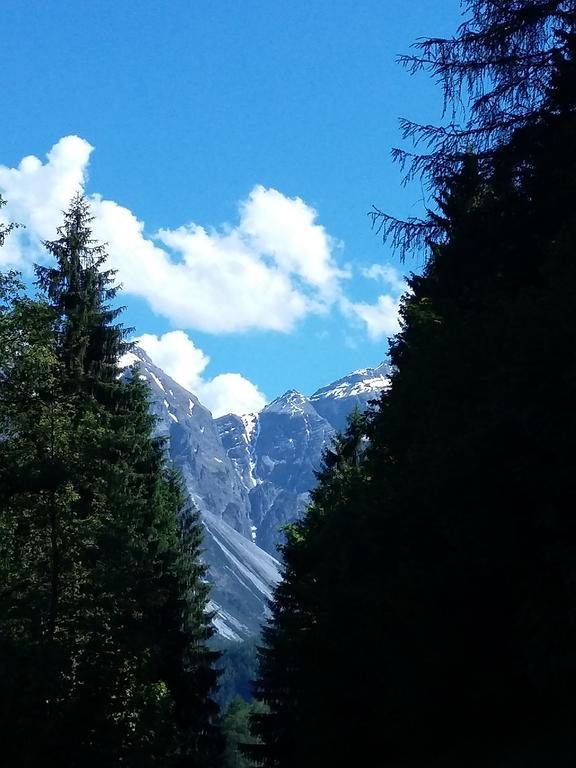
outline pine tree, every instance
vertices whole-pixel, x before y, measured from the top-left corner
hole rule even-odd
[[[576,88],[573,2],[497,2],[469,3],[481,28],[473,36],[465,28],[458,46],[431,40],[429,49],[450,75],[474,78],[476,69],[493,73],[485,82],[494,90],[467,130],[482,132],[487,144],[476,149],[469,135],[457,151],[438,145],[429,168],[437,206],[421,224],[428,256],[422,275],[411,275],[401,311],[402,329],[391,344],[392,382],[367,420],[368,444],[349,492],[338,482],[338,459],[320,481],[316,525],[307,517],[287,551],[286,579],[277,589],[261,668],[260,695],[271,704],[271,716],[259,725],[265,744],[261,754],[264,766],[351,765],[367,750],[379,765],[571,765],[576,755],[573,734],[576,675],[574,593],[576,532],[574,525],[573,435],[576,427],[574,331],[574,216],[576,153]],[[492,58],[498,52],[504,56],[500,76],[489,61],[474,61],[476,40]],[[500,120],[509,105],[514,122],[491,134],[487,113]],[[521,54],[531,46],[543,65],[522,70]]]
[[[45,305],[26,299],[15,274],[0,275],[0,433],[0,593],[0,719],[3,729],[3,755],[8,763],[26,766],[34,763],[30,733],[37,734],[42,741],[47,700],[55,691],[48,681],[57,664],[56,653],[49,652],[45,641],[50,620],[51,584],[48,574],[49,549],[47,512],[50,500],[54,507],[64,503],[70,489],[61,482],[64,469],[53,460],[55,446],[61,441],[67,410],[56,402],[55,352],[51,331],[51,314]]]
[[[116,295],[118,288],[113,285],[114,270],[103,270],[106,259],[105,247],[96,243],[92,237],[90,209],[86,200],[78,194],[72,201],[69,209],[64,215],[64,224],[58,228],[59,239],[52,241],[44,241],[44,245],[56,262],[54,267],[36,266],[38,285],[44,291],[56,314],[55,332],[57,336],[60,360],[72,387],[112,385],[118,373],[117,364],[119,357],[130,348],[124,339],[129,330],[113,324],[113,320],[122,312],[122,308],[110,308],[109,304]]]
[[[245,752],[252,749],[256,740],[250,732],[250,722],[252,718],[264,713],[264,706],[256,701],[248,702],[237,696],[232,699],[222,717],[222,729],[225,742],[225,749],[222,761],[222,768],[252,768],[255,764]]]
[[[481,170],[490,173],[495,152],[509,141],[514,132],[537,124],[543,116],[542,107],[553,81],[559,63],[571,55],[565,32],[576,24],[576,5],[573,0],[464,0],[463,7],[464,20],[453,37],[423,39],[415,43],[416,53],[399,57],[410,72],[426,71],[443,89],[445,122],[442,126],[422,125],[405,118],[400,119],[403,138],[413,141],[414,151],[395,147],[393,156],[406,171],[406,182],[419,177],[433,197],[459,172],[462,161],[473,152]],[[446,234],[434,215],[402,221],[374,206],[371,216],[374,223],[405,257],[413,250],[426,249]]]
[[[356,413],[351,416],[347,432],[337,437],[332,447],[326,451],[323,471],[319,473],[319,485],[312,494],[312,502],[303,519],[286,528],[286,542],[283,547],[283,579],[275,590],[270,622],[263,631],[259,676],[256,686],[256,697],[266,705],[266,712],[254,715],[254,731],[264,743],[247,750],[261,765],[290,767],[350,763],[355,757],[341,737],[343,732],[334,729],[334,707],[342,708],[343,696],[341,681],[343,659],[353,650],[347,643],[339,618],[343,605],[348,606],[350,619],[363,609],[361,594],[349,595],[349,590],[355,591],[357,584],[351,574],[357,540],[365,534],[361,514],[349,515],[351,503],[360,505],[363,484],[366,480],[360,459],[361,443],[366,427],[363,417]],[[347,730],[354,716],[346,709]]]
[[[36,341],[15,335],[32,359],[26,391],[12,372],[7,379],[6,396],[18,387],[22,401],[31,396],[32,408],[20,411],[7,404],[7,421],[15,426],[2,447],[14,460],[8,465],[11,487],[4,497],[2,549],[4,562],[13,563],[12,584],[24,584],[16,602],[12,585],[6,591],[9,609],[0,622],[8,651],[5,658],[15,700],[3,712],[8,735],[3,745],[13,765],[33,765],[49,750],[62,766],[121,764],[139,766],[213,765],[219,748],[210,693],[215,684],[214,659],[205,644],[211,632],[203,567],[199,563],[200,527],[166,461],[162,441],[153,437],[154,419],[150,413],[147,388],[137,375],[121,379],[117,359],[128,348],[123,327],[112,324],[119,311],[108,306],[116,294],[111,272],[102,270],[106,252],[91,239],[89,208],[79,196],[72,201],[56,241],[45,243],[57,261],[54,268],[37,268],[39,283],[47,299],[41,306],[47,347],[44,370],[35,359],[41,349]],[[26,547],[33,579],[22,572],[21,547]],[[8,329],[13,328],[18,303],[7,314]],[[23,357],[15,355],[19,371]]]

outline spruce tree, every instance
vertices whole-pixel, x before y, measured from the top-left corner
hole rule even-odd
[[[101,388],[114,383],[118,373],[118,359],[130,346],[123,340],[129,330],[113,324],[114,319],[122,312],[122,308],[111,308],[110,304],[119,289],[113,284],[114,270],[104,270],[106,259],[105,247],[92,239],[91,224],[92,220],[88,203],[82,196],[76,195],[64,217],[64,223],[58,230],[59,239],[44,242],[44,246],[54,259],[55,266],[36,266],[39,287],[45,294],[55,313],[55,328],[61,365],[72,389],[95,386]]]
[[[57,265],[37,268],[39,284],[47,300],[41,305],[46,352],[33,340],[15,336],[32,358],[26,396],[32,395],[31,409],[18,411],[8,403],[5,412],[13,429],[2,447],[12,463],[5,462],[11,485],[3,495],[1,552],[14,569],[4,593],[9,609],[0,621],[8,652],[3,656],[14,700],[3,712],[7,736],[3,743],[13,765],[34,765],[49,750],[62,766],[130,765],[139,766],[213,765],[219,748],[210,693],[215,683],[214,658],[205,646],[211,632],[203,567],[199,563],[200,527],[171,470],[167,469],[163,441],[153,437],[154,419],[150,413],[147,388],[137,376],[121,378],[117,359],[128,348],[123,327],[112,324],[120,311],[109,306],[116,293],[111,272],[103,270],[105,251],[91,239],[89,208],[79,196],[72,201],[56,241],[45,243]],[[5,382],[6,399],[20,380],[12,372]],[[23,570],[22,546],[28,554],[31,577]],[[19,302],[5,316],[10,329]],[[18,371],[27,358],[15,355]],[[41,354],[44,370],[34,358]]]
[[[417,52],[399,57],[410,72],[426,71],[443,89],[445,123],[439,126],[419,124],[409,119],[401,118],[402,137],[413,142],[413,149],[395,148],[392,154],[406,171],[405,181],[419,178],[434,198],[449,182],[472,151],[481,169],[490,174],[495,152],[509,141],[515,131],[538,124],[543,115],[542,108],[556,74],[559,63],[570,57],[570,48],[565,33],[576,24],[576,5],[573,0],[463,0],[464,20],[452,38],[423,38],[413,45]],[[374,223],[405,257],[416,249],[426,251],[430,244],[444,238],[445,232],[441,224],[433,215],[402,221],[374,206],[371,216]]]
[[[64,504],[70,489],[61,482],[65,469],[53,460],[55,448],[61,441],[68,414],[65,408],[55,401],[56,382],[55,371],[56,358],[51,331],[51,315],[45,305],[27,299],[15,274],[0,275],[0,435],[0,608],[0,717],[4,758],[10,765],[34,765],[34,735],[44,742],[46,703],[54,693],[54,672],[59,663],[55,649],[48,650],[46,640],[50,618],[52,584],[49,574],[50,548],[48,509]]]
[[[366,749],[381,766],[532,765],[571,766],[576,756],[573,701],[576,684],[573,511],[576,500],[572,466],[575,423],[574,284],[576,129],[574,3],[533,2],[470,2],[476,32],[465,26],[458,43],[430,40],[427,50],[439,76],[469,78],[482,71],[493,74],[476,85],[494,90],[481,93],[465,138],[457,148],[437,144],[427,166],[437,205],[424,222],[398,223],[397,231],[410,237],[421,232],[428,255],[423,273],[409,277],[410,290],[401,303],[401,331],[391,343],[392,382],[367,419],[368,445],[349,493],[338,483],[339,461],[321,478],[316,497],[325,500],[316,525],[308,515],[288,549],[286,578],[277,590],[261,668],[260,694],[272,709],[259,725],[265,744],[261,754],[264,766],[352,765]],[[490,119],[503,120],[507,109],[515,120],[491,134]],[[478,43],[487,58],[475,60]]]
[[[346,611],[352,632],[358,627],[357,614],[363,611],[362,593],[356,594],[359,572],[353,577],[351,571],[357,544],[361,544],[365,531],[359,510],[365,477],[361,459],[361,445],[366,426],[364,418],[355,413],[351,416],[346,433],[337,437],[333,446],[326,451],[318,486],[312,493],[312,502],[303,519],[286,528],[286,543],[282,546],[283,579],[275,590],[270,621],[263,631],[259,675],[256,685],[256,697],[266,705],[266,712],[254,714],[254,731],[263,742],[247,750],[260,765],[289,767],[339,764],[338,759],[349,765],[356,757],[356,744],[349,731],[355,716],[344,706],[351,691],[343,690],[342,681],[346,676],[345,659],[357,652],[357,645],[349,646],[345,639],[346,629],[340,625],[342,609]],[[333,719],[334,706],[346,717],[346,731],[340,730]],[[349,514],[354,503],[354,514]]]

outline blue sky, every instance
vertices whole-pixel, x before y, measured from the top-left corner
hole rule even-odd
[[[49,0],[4,0],[0,7],[2,92],[0,192],[10,202],[2,214],[27,224],[0,252],[0,265],[16,265],[26,273],[32,261],[43,258],[38,239],[54,237],[61,210],[80,186],[93,202],[96,234],[110,244],[110,259],[124,285],[125,323],[135,326],[154,358],[184,384],[193,387],[214,411],[250,409],[292,387],[308,393],[353,369],[384,360],[403,274],[421,266],[416,259],[403,265],[372,230],[366,214],[372,204],[403,217],[421,211],[423,193],[418,183],[403,189],[399,169],[390,161],[390,148],[401,143],[397,119],[403,115],[427,123],[440,119],[440,90],[424,76],[410,77],[395,61],[417,37],[454,34],[460,19],[459,0],[282,0],[166,0],[162,2]]]

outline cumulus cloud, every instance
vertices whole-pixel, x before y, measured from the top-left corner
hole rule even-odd
[[[259,411],[266,405],[267,399],[260,390],[250,381],[238,373],[224,373],[202,383],[198,390],[197,395],[201,401],[209,408],[215,417],[230,413],[240,415]]]
[[[166,254],[159,258],[157,249],[156,258],[146,264],[156,275],[161,272],[163,281],[153,289],[140,290],[140,285],[147,276],[131,274],[124,279],[127,290],[144,295],[156,309],[164,314],[168,311],[173,322],[213,333],[240,332],[255,329],[288,332],[305,316],[320,309],[312,294],[301,290],[290,275],[273,264],[266,263],[261,254],[250,248],[237,229],[227,233],[209,232],[197,224],[172,230],[163,230],[158,233],[158,239],[179,257],[177,262],[170,261]]]
[[[371,338],[378,339],[397,330],[398,295],[407,288],[398,272],[390,265],[373,264],[360,270],[365,277],[383,282],[385,289],[376,304],[352,303],[342,290],[349,273],[337,264],[335,255],[340,245],[318,221],[318,213],[300,197],[288,197],[277,190],[257,185],[239,205],[237,223],[214,229],[192,222],[180,227],[147,233],[145,223],[126,207],[93,193],[89,198],[94,216],[93,229],[95,238],[108,244],[109,265],[116,269],[125,292],[143,298],[155,313],[168,319],[174,326],[200,330],[209,333],[239,333],[251,330],[290,332],[305,317],[338,308],[349,320],[362,323]],[[0,263],[26,270],[33,262],[47,258],[40,241],[53,238],[72,197],[84,188],[93,147],[80,136],[68,136],[59,140],[48,153],[45,162],[34,156],[25,157],[15,168],[0,166],[0,192],[9,203],[0,210],[0,222],[18,221],[27,227],[13,232],[0,251]],[[236,379],[213,380],[212,395],[215,399],[217,385],[244,391],[248,400],[254,395]]]
[[[348,275],[345,271],[337,268],[333,262],[332,251],[338,244],[326,231],[324,227],[316,223],[317,212],[299,198],[288,198],[276,190],[257,185],[251,192],[248,199],[241,204],[241,217],[239,229],[255,251],[270,256],[282,271],[297,275],[307,284],[317,289],[320,297],[328,302],[334,301],[340,294],[340,280]]]
[[[37,157],[31,155],[23,158],[15,169],[0,165],[0,191],[8,203],[0,212],[0,220],[4,222],[14,221],[26,227],[11,234],[0,251],[1,263],[25,268],[43,256],[40,240],[53,239],[62,219],[62,211],[67,209],[71,199],[84,186],[89,158],[93,148],[88,142],[77,136],[67,136],[59,140],[47,154],[47,162],[43,164]]]
[[[398,313],[399,309],[399,299],[387,294],[379,295],[376,304],[345,302],[343,308],[347,315],[358,319],[364,324],[369,336],[374,341],[378,341],[399,331]]]
[[[378,263],[360,269],[361,274],[365,277],[369,279],[380,281],[389,286],[391,290],[401,294],[407,290],[407,283],[397,269],[390,264],[378,264]]]
[[[180,384],[187,389],[195,393],[195,388],[202,379],[202,375],[210,360],[208,356],[200,349],[195,346],[193,342],[183,330],[168,332],[161,336],[150,334],[143,334],[134,340],[149,356],[156,365],[161,368]]]
[[[215,417],[231,412],[240,415],[262,409],[266,403],[266,399],[262,392],[250,381],[238,373],[225,373],[212,378],[206,378],[204,373],[210,359],[202,350],[198,348],[185,332],[179,330],[165,333],[161,336],[146,333],[136,339],[137,344],[148,354],[153,361],[177,382],[195,394],[205,406],[209,408]]]
[[[383,283],[387,287],[388,292],[380,295],[374,304],[362,302],[354,303],[345,298],[340,301],[342,311],[349,317],[364,325],[369,337],[374,341],[379,341],[398,332],[400,327],[398,315],[401,295],[409,289],[408,285],[397,269],[392,264],[373,264],[368,267],[359,268],[364,277]]]
[[[93,149],[88,142],[77,136],[67,136],[55,144],[47,155],[47,161],[44,165],[37,157],[31,155],[23,158],[16,168],[0,167],[0,187],[5,193],[10,213],[17,221],[30,227],[36,235],[43,239],[54,237],[56,227],[61,223],[62,211],[67,208],[72,197],[85,183],[88,160]]]
[[[326,312],[340,295],[340,284],[346,273],[335,264],[333,250],[337,244],[317,221],[317,212],[298,197],[291,198],[274,189],[256,186],[239,206],[238,223],[219,229],[208,229],[195,223],[150,234],[133,212],[113,201],[94,195],[89,197],[95,218],[92,230],[97,238],[108,243],[110,265],[117,269],[125,291],[145,299],[155,312],[167,318],[174,324],[213,333],[233,333],[255,329],[287,332],[309,314]],[[35,261],[39,255],[30,248],[30,238],[51,239],[61,221],[61,213],[75,193],[83,189],[92,147],[81,137],[68,136],[57,142],[48,154],[46,163],[33,156],[25,157],[16,168],[0,167],[0,190],[9,203],[1,215],[27,225],[26,235],[20,230],[3,256],[6,261]]]

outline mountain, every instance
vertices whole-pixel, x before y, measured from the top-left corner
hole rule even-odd
[[[212,584],[212,602],[209,608],[215,612],[214,624],[221,635],[232,640],[238,640],[255,635],[266,615],[268,601],[279,576],[279,561],[252,543],[248,491],[224,449],[210,411],[200,404],[198,399],[156,366],[143,350],[137,348],[121,360],[122,367],[137,365],[137,375],[148,383],[151,394],[151,409],[158,419],[156,433],[166,437],[170,459],[181,471],[188,494],[200,512],[205,531],[204,542],[204,557],[209,569],[209,578]]]
[[[294,390],[290,390],[264,408],[260,413],[241,418],[230,415],[215,420],[223,445],[241,477],[247,478],[251,518],[254,528],[254,541],[271,554],[275,554],[282,537],[281,526],[293,521],[304,511],[309,499],[309,492],[315,483],[315,473],[320,469],[323,451],[334,435],[334,428],[320,416],[308,398]]]
[[[199,400],[156,366],[143,350],[137,348],[122,359],[126,376],[131,365],[138,365],[133,371],[149,384],[151,395],[151,407],[158,420],[157,433],[166,437],[170,459],[181,471],[187,491],[200,512],[205,531],[204,554],[212,587],[211,610],[215,612],[214,624],[219,634],[230,640],[241,640],[256,634],[267,614],[268,599],[281,575],[277,547],[283,540],[282,526],[296,520],[305,510],[321,464],[323,453],[337,431],[345,429],[347,415],[356,407],[363,409],[388,383],[387,365],[357,371],[315,392],[310,398],[294,390],[289,390],[258,413],[239,416],[231,414],[215,419]]]
[[[335,430],[341,432],[345,430],[348,416],[355,408],[361,411],[366,409],[370,401],[375,399],[382,390],[388,387],[389,383],[390,369],[388,364],[383,362],[377,368],[366,368],[358,370],[318,390],[310,397],[310,401],[320,415],[330,423]]]
[[[248,491],[254,542],[274,556],[283,539],[281,527],[297,519],[303,512],[309,501],[309,493],[316,483],[316,473],[321,467],[323,452],[337,431],[345,430],[348,415],[355,408],[362,410],[389,384],[389,366],[383,363],[376,368],[367,368],[356,371],[317,391],[309,398],[294,390],[290,390],[264,408],[260,413],[239,417],[232,414],[216,419],[216,426],[227,454]]]

